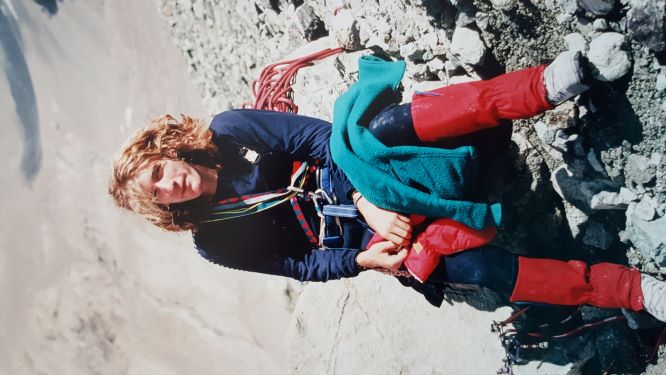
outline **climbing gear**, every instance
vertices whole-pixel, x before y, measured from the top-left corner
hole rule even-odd
[[[313,245],[317,245],[319,242],[304,217],[302,210],[298,201],[298,196],[305,193],[304,189],[307,182],[311,175],[316,171],[318,162],[311,163],[302,162],[292,175],[289,187],[268,192],[229,198],[221,200],[217,204],[210,207],[208,217],[201,222],[206,223],[219,222],[249,215],[264,211],[283,203],[289,201],[296,216],[307,238]]]
[[[493,321],[490,331],[498,334],[502,346],[505,351],[505,356],[502,367],[498,370],[497,374],[514,375],[513,366],[527,363],[540,353],[547,349],[556,341],[577,335],[584,331],[612,322],[626,319],[625,315],[615,315],[590,323],[582,323],[580,305],[568,316],[552,324],[547,323],[538,325],[534,330],[525,330],[517,329],[513,324],[530,309],[530,305],[514,312],[504,321]],[[661,344],[657,340],[657,345]]]
[[[305,56],[268,65],[260,72],[260,77],[252,82],[252,89],[255,100],[253,104],[244,104],[243,107],[257,109],[296,113],[298,112],[298,108],[293,100],[293,90],[291,86],[299,69],[303,67],[312,65],[317,61],[337,54],[343,52],[344,48],[337,48],[331,49],[329,48],[324,50]]]
[[[414,128],[419,139],[424,142],[431,142],[475,132],[483,129],[497,126],[502,119],[511,120],[532,117],[554,107],[547,101],[543,77],[544,65],[520,70],[501,75],[489,80],[484,80],[451,85],[427,92],[416,92],[412,98],[411,111]]]
[[[580,51],[564,51],[557,56],[554,61],[547,66],[544,72],[544,81],[547,93],[548,100],[555,105],[559,104],[571,98],[580,94],[588,89],[586,69],[586,62],[584,61]]]
[[[662,322],[666,322],[666,282],[657,279],[649,275],[642,274],[640,284],[643,295],[643,309]]]
[[[359,215],[357,209],[350,205],[336,205],[335,197],[332,193],[333,189],[331,177],[327,168],[318,168],[318,160],[313,163],[303,162],[298,163],[292,176],[290,185],[285,188],[267,192],[223,199],[210,207],[208,217],[201,223],[219,222],[253,214],[267,210],[283,203],[289,201],[299,223],[310,243],[316,246],[332,247],[342,247],[343,241],[343,227],[339,218],[355,218]],[[320,217],[320,234],[315,235],[305,217],[298,198],[312,201],[318,216]],[[316,175],[316,182],[317,188],[313,191],[306,191],[306,185],[311,175]]]
[[[301,227],[310,243],[316,246],[340,247],[342,243],[342,227],[338,219],[328,219],[337,216],[351,217],[351,210],[342,208],[344,215],[340,215],[342,211],[326,207],[334,203],[334,199],[331,180],[327,168],[317,168],[318,161],[314,163],[295,162],[295,171],[292,175],[290,185],[286,188],[267,192],[224,199],[209,208],[209,215],[202,223],[217,222],[245,216],[264,211],[283,203],[289,201]],[[298,70],[317,61],[342,52],[342,47],[320,51],[306,56],[267,65],[262,71],[259,78],[252,82],[252,88],[255,99],[254,104],[244,104],[245,108],[297,113],[299,108],[293,103],[293,91],[291,86]],[[299,197],[312,200],[321,219],[320,234],[316,236],[306,220],[299,202]],[[253,164],[257,164],[262,156],[256,152],[243,146],[240,151],[240,156]],[[317,174],[317,189],[313,192],[304,191],[307,181],[313,173]]]
[[[519,257],[518,273],[513,292],[510,298],[510,302],[529,302],[544,303],[556,305],[578,305],[585,304],[605,308],[624,308],[636,311],[643,310],[643,294],[641,288],[641,275],[639,271],[622,265],[607,263],[601,263],[589,265],[581,261],[565,261],[546,259]]]

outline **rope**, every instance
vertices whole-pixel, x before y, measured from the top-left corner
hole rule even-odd
[[[344,48],[337,48],[331,49],[329,48],[303,57],[283,61],[268,65],[261,72],[259,78],[252,82],[252,89],[255,100],[253,104],[246,103],[242,107],[264,110],[269,110],[283,112],[298,113],[298,108],[293,99],[293,91],[291,86],[293,83],[297,72],[300,68],[313,65],[315,62],[333,55],[343,52]]]

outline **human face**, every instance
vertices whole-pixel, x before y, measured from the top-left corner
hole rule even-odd
[[[137,177],[137,181],[143,191],[155,197],[157,203],[166,205],[184,202],[195,199],[201,196],[203,191],[202,177],[197,169],[183,160],[162,159],[151,163],[140,171]]]

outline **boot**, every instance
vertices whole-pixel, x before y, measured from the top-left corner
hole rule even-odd
[[[559,54],[554,61],[547,66],[544,72],[544,82],[546,89],[549,102],[554,105],[559,104],[571,98],[580,94],[589,88],[588,80],[589,75],[586,62],[579,51],[566,51]]]
[[[581,261],[562,261],[556,260],[519,257],[519,268],[513,292],[510,298],[511,302],[530,302],[560,305],[575,305],[586,304],[603,308],[623,308],[635,311],[641,311],[644,307],[644,302],[641,273],[637,270],[616,264],[608,263],[601,263],[590,266]],[[651,301],[663,301],[660,306],[658,302],[653,302],[649,309],[663,315],[659,316],[652,314],[662,321],[666,315],[666,284],[662,282],[655,283],[651,280],[646,279],[650,287]]]
[[[643,274],[641,276],[641,286],[644,299],[644,309],[654,317],[662,321],[666,322],[666,282],[658,280],[651,276]]]

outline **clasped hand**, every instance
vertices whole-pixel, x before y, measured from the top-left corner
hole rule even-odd
[[[373,230],[381,235],[385,239],[397,245],[406,246],[411,242],[412,230],[411,222],[409,217],[377,207],[362,197],[357,203],[358,208],[368,224]]]
[[[383,241],[373,244],[368,250],[358,253],[356,260],[357,264],[365,268],[374,269],[383,269],[393,271],[398,270],[407,256],[407,250],[389,241]]]

